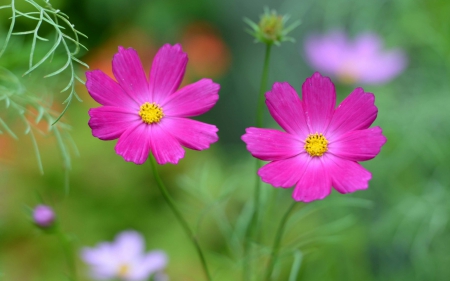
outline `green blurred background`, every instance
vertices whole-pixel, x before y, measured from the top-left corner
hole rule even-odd
[[[205,0],[53,0],[52,5],[68,14],[72,23],[90,38],[80,40],[89,50],[80,58],[92,67],[111,73],[111,60],[119,45],[137,49],[147,72],[157,49],[164,43],[181,43],[190,58],[184,84],[209,76],[221,85],[220,98],[215,108],[198,119],[218,126],[220,141],[205,152],[188,151],[179,164],[160,166],[160,172],[171,192],[196,230],[217,281],[241,279],[241,247],[223,237],[221,230],[240,229],[241,214],[253,196],[255,164],[240,138],[246,127],[253,127],[265,46],[255,43],[245,31],[244,17],[257,21],[265,6],[290,15],[293,21],[299,19],[303,23],[290,34],[297,41],[272,48],[269,82],[287,81],[300,92],[301,83],[315,71],[306,64],[302,41],[308,34],[342,28],[353,36],[364,31],[375,31],[385,40],[386,48],[400,47],[408,54],[408,68],[389,84],[363,87],[366,91],[375,93],[379,114],[375,124],[381,126],[388,141],[377,158],[364,164],[374,175],[368,190],[345,195],[334,192],[325,200],[308,204],[299,203],[283,242],[283,255],[276,273],[279,280],[288,280],[295,255],[303,258],[297,280],[450,280],[450,230],[448,224],[450,213],[450,150],[448,142],[450,135],[450,35],[450,2],[446,0],[366,0],[209,1]],[[57,238],[34,228],[27,210],[43,201],[55,208],[62,230],[74,235],[76,249],[112,240],[119,231],[134,229],[144,234],[148,249],[162,249],[168,253],[170,260],[166,272],[171,280],[205,280],[194,249],[157,191],[149,162],[141,166],[126,162],[114,152],[115,141],[105,142],[92,137],[88,123],[88,108],[99,106],[89,96],[81,84],[77,90],[84,102],[73,102],[63,120],[72,126],[71,133],[80,155],[72,158],[69,191],[65,190],[65,173],[54,137],[38,137],[45,175],[40,175],[31,141],[25,136],[15,140],[6,134],[0,134],[0,281],[41,281],[66,280],[64,256]],[[265,220],[263,239],[266,246],[270,245],[280,217],[291,201],[291,190],[279,190],[264,184]],[[0,65],[21,76],[26,65],[29,48],[25,36],[22,51],[0,58]],[[339,102],[355,87],[336,82]],[[2,37],[6,36],[10,15],[4,9],[0,14]],[[86,265],[77,257],[80,280],[89,280]],[[65,97],[55,88],[55,108],[60,111]],[[266,111],[266,127],[277,127]],[[265,267],[265,256],[255,262],[262,271]],[[19,20],[18,28],[26,31],[28,22]],[[18,6],[26,8],[26,3],[16,0]]]

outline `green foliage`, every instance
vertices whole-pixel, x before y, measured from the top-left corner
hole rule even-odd
[[[59,10],[52,7],[48,0],[42,6],[33,0],[24,0],[32,6],[33,10],[28,12],[23,12],[15,8],[15,1],[11,0],[11,4],[2,6],[1,5],[0,9],[11,9],[11,23],[7,34],[6,39],[0,52],[0,58],[4,53],[12,36],[19,36],[32,35],[31,48],[29,56],[29,61],[28,70],[22,75],[24,76],[32,72],[43,65],[47,61],[51,61],[55,55],[58,48],[62,48],[66,56],[66,62],[58,69],[45,75],[44,78],[55,76],[65,71],[69,71],[69,82],[60,92],[64,92],[68,91],[68,96],[64,102],[66,105],[64,109],[54,122],[56,123],[66,111],[71,103],[74,97],[81,101],[75,90],[75,86],[76,80],[84,85],[84,82],[76,73],[75,65],[76,63],[88,68],[88,65],[76,58],[81,48],[88,49],[79,42],[79,35],[86,37],[84,34],[75,29],[74,25],[70,23],[68,16]],[[38,42],[42,41],[47,42],[50,40],[39,35],[39,32],[45,24],[53,28],[55,33],[55,37],[49,50],[35,62],[35,52]],[[16,19],[24,18],[36,22],[35,28],[27,31],[15,31]]]
[[[50,108],[50,104],[47,103],[42,99],[27,91],[25,87],[20,82],[19,78],[5,68],[0,67],[0,102],[2,102],[1,111],[5,114],[0,115],[0,125],[4,132],[8,133],[13,139],[18,139],[18,134],[19,128],[15,127],[11,127],[8,123],[14,123],[10,120],[19,119],[23,126],[19,127],[24,135],[28,135],[31,139],[38,163],[39,170],[43,173],[43,167],[39,150],[39,146],[36,137],[36,133],[44,136],[49,133],[53,135],[62,154],[63,162],[63,166],[66,170],[71,168],[71,161],[70,150],[77,151],[73,141],[68,132],[70,128],[68,125],[61,121],[55,124],[55,120],[59,118],[56,112]],[[47,128],[44,130],[37,125],[47,123]]]
[[[0,55],[0,99],[4,107],[0,116],[0,127],[14,139],[19,139],[18,131],[30,136],[37,160],[39,169],[43,174],[43,166],[36,134],[44,136],[51,135],[55,138],[58,148],[62,154],[63,168],[67,170],[71,168],[71,151],[78,153],[74,143],[69,134],[70,126],[60,120],[74,98],[81,100],[76,93],[76,82],[85,83],[77,74],[78,65],[89,67],[76,57],[85,46],[79,42],[79,36],[85,36],[75,29],[69,20],[67,15],[52,7],[49,0],[43,1],[41,5],[38,1],[30,0],[21,1],[21,9],[17,8],[17,1],[11,0],[11,4],[0,6],[1,12],[10,11],[8,31],[4,32],[0,27],[0,40],[1,44]],[[59,113],[52,108],[54,98],[53,92],[64,79],[69,79],[63,84],[61,92],[67,92],[69,96],[64,100],[65,108]],[[34,26],[33,29],[19,32],[19,26]],[[52,81],[36,79],[43,76],[45,78],[58,77]],[[9,124],[17,124],[16,119],[22,124],[23,128],[14,127]],[[53,62],[59,65],[56,70],[50,70]],[[47,128],[42,128],[42,123],[47,123]],[[20,79],[17,74],[17,72],[23,75]],[[36,94],[42,92],[47,94]]]

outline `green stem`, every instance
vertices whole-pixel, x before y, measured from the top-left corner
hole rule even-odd
[[[73,253],[72,240],[68,235],[61,231],[61,230],[58,225],[57,227],[56,225],[56,234],[59,238],[61,242],[69,271],[69,277],[71,281],[76,281],[77,279],[76,266],[74,255]]]
[[[250,239],[253,237],[254,240],[259,240],[254,237],[258,231],[260,223],[260,213],[259,215],[260,204],[261,182],[256,172],[256,176],[255,180],[254,201],[254,208],[252,217],[249,225],[249,229],[247,229],[247,234],[246,241],[244,247],[244,256],[251,258],[250,249]],[[269,69],[270,55],[272,44],[268,43],[270,44],[266,44],[266,49],[265,56],[258,100],[256,116],[256,127],[260,128],[263,126],[265,97],[264,95],[266,91],[268,80]],[[251,265],[251,261],[243,264],[243,280],[246,281],[250,280]],[[256,171],[258,171],[261,166],[260,160],[256,159]]]
[[[168,192],[157,170],[157,165],[156,161],[152,155],[149,157],[152,165],[152,169],[154,177],[161,192],[167,203],[171,209],[184,230],[187,236],[190,238],[194,245],[198,254],[206,276],[208,281],[212,280],[211,276],[209,272],[205,258],[198,241],[191,229],[179,210],[171,196]]]
[[[266,91],[267,86],[269,69],[270,53],[272,44],[266,44],[266,50],[264,63],[262,76],[259,95],[258,102],[257,114],[256,127],[261,128],[263,125],[264,110],[265,106],[264,105],[265,97],[264,95]],[[261,182],[256,172],[255,198],[254,213],[254,219],[258,227],[259,224],[259,214],[260,204]],[[260,162],[257,158],[256,163],[256,170],[258,171],[261,166]],[[254,230],[257,232],[257,229]]]
[[[266,275],[264,280],[269,281],[271,280],[271,277],[274,266],[278,257],[281,239],[283,235],[284,230],[290,214],[294,208],[297,202],[293,201],[284,215],[281,220],[275,238],[273,245],[271,254],[266,272]]]
[[[264,94],[265,94],[268,81],[269,65],[270,57],[270,53],[272,44],[266,44],[266,50],[264,63],[262,76],[258,100],[257,115],[256,123],[256,127],[262,127],[263,123],[264,109],[264,102],[265,98]]]

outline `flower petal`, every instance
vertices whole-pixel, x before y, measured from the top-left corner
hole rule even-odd
[[[91,71],[86,71],[86,87],[89,93],[94,100],[99,103],[103,105],[115,106],[122,107],[134,107],[138,106],[138,103],[124,91],[120,85],[100,70],[95,70]]]
[[[167,255],[162,251],[151,251],[137,261],[134,265],[133,271],[129,273],[128,279],[133,280],[148,280],[152,274],[162,270],[166,267],[167,263]]]
[[[277,123],[287,132],[299,136],[301,139],[305,139],[310,132],[307,125],[303,108],[303,104],[295,90],[286,82],[281,83],[275,82],[271,91],[267,92],[265,95],[268,108],[270,113]]]
[[[326,158],[327,167],[325,167],[329,170],[332,180],[332,184],[335,189],[339,192],[344,194],[368,188],[368,181],[372,178],[371,173],[362,167],[359,163],[339,158],[332,155],[327,155]]]
[[[323,199],[331,193],[331,179],[329,174],[322,161],[323,159],[316,157],[312,157],[312,158],[298,183],[297,183],[293,193],[293,197],[296,201],[311,202],[311,201]]]
[[[388,82],[403,71],[406,66],[408,62],[406,55],[400,50],[393,50],[379,55],[377,58],[371,60],[368,64],[365,69],[361,71],[361,83],[366,84],[382,84]]]
[[[335,136],[346,133],[348,131],[365,129],[369,128],[377,116],[378,109],[374,104],[375,98],[372,93],[365,93],[362,88],[356,88],[336,109],[327,131],[327,136],[331,139]]]
[[[160,48],[153,61],[151,71],[149,77],[149,88],[152,95],[152,101],[161,104],[165,98],[175,92],[178,88],[183,78],[188,60],[187,54],[183,52],[180,44],[176,44],[173,46],[166,44]]]
[[[303,174],[308,164],[311,159],[305,152],[294,157],[282,160],[276,161],[271,162],[259,169],[258,174],[261,178],[263,182],[269,183],[275,187],[279,187],[288,188],[293,186],[299,181]]]
[[[136,164],[143,164],[149,156],[150,146],[150,139],[154,136],[151,133],[151,126],[150,126],[142,122],[138,125],[128,129],[120,136],[115,148],[116,153],[123,157],[125,161],[132,162]]]
[[[108,265],[108,264],[114,267],[117,263],[116,255],[114,255],[114,250],[112,244],[105,242],[99,244],[94,248],[88,248],[86,247],[81,250],[81,257],[85,263],[87,263],[93,266]]]
[[[136,50],[130,48],[126,49],[122,47],[119,47],[119,52],[114,55],[112,63],[112,67],[113,73],[116,79],[120,85],[132,99],[136,101],[140,105],[146,102],[151,101],[148,88],[148,84],[144,70],[141,62]]]
[[[353,161],[364,161],[369,160],[375,157],[380,152],[381,148],[385,143],[387,141],[386,137],[382,134],[382,130],[379,126],[363,130],[351,131],[341,136],[337,139],[330,143],[328,147],[329,152],[341,158]]]
[[[247,145],[247,150],[255,157],[259,159],[268,161],[281,160],[289,158],[299,154],[303,151],[303,143],[301,143],[297,137],[287,133],[271,129],[263,129],[251,127],[246,129],[246,134],[242,135],[242,139]]]
[[[100,280],[109,280],[115,277],[117,270],[117,268],[120,263],[119,258],[114,251],[113,246],[109,243],[99,243],[96,248],[83,248],[81,251],[81,257],[85,263],[87,263],[90,267],[90,273],[91,277]]]
[[[189,119],[185,118],[171,117],[166,117],[161,120],[160,126],[162,126],[166,132],[168,132],[180,142],[184,146],[191,149],[197,150],[201,150],[208,149],[210,145],[218,140],[217,132],[218,130],[216,126],[194,120]]]
[[[327,127],[333,115],[336,99],[335,87],[331,80],[327,77],[321,76],[321,73],[315,72],[311,77],[307,78],[302,87],[303,104],[307,122],[311,133],[323,133]]]
[[[305,41],[305,47],[306,57],[313,69],[325,72],[327,74],[334,75],[340,69],[347,58],[347,54],[349,51],[349,43],[345,33],[339,30],[336,30],[324,36],[320,35],[312,35],[307,37]]]
[[[111,140],[119,138],[127,129],[133,126],[137,122],[141,123],[139,115],[137,113],[133,113],[129,110],[125,108],[121,108],[113,106],[101,106],[103,107],[93,108],[88,111],[90,118],[88,124],[92,130],[93,136],[98,138],[102,140]]]
[[[185,152],[180,143],[171,133],[166,131],[163,127],[164,126],[156,125],[151,127],[151,137],[150,142],[151,150],[158,164],[162,165],[168,163],[177,164],[180,159],[184,157]]]
[[[204,113],[211,109],[216,103],[219,97],[218,92],[220,88],[220,85],[215,83],[210,79],[200,79],[202,80],[186,86],[177,91],[173,94],[167,97],[165,101],[161,105],[164,110],[164,114],[168,116],[187,117],[196,116]]]
[[[145,247],[145,243],[144,239],[141,234],[135,231],[124,231],[116,236],[114,245],[116,251],[116,255],[120,256],[123,263],[130,263],[130,262],[144,254]]]

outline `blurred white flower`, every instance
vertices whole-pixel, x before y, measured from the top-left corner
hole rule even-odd
[[[153,276],[155,281],[164,280],[168,280],[162,272],[167,263],[167,255],[162,251],[157,251],[145,252],[145,245],[143,237],[137,231],[124,231],[117,235],[114,242],[110,243],[106,242],[99,243],[95,248],[86,248],[82,249],[81,256],[84,261],[90,266],[90,274],[92,278],[99,280],[105,280],[116,279],[126,281],[144,281]]]

